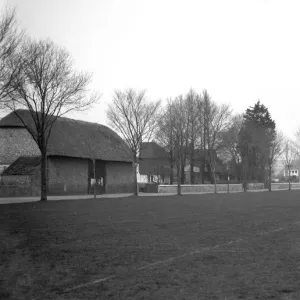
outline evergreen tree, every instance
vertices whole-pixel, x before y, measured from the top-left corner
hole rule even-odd
[[[243,124],[239,136],[239,145],[243,166],[243,175],[245,186],[247,186],[247,180],[265,182],[265,170],[267,163],[272,142],[273,142],[276,136],[276,130],[275,132],[276,125],[274,120],[272,119],[267,107],[262,104],[258,101],[253,107],[249,107],[243,117]]]

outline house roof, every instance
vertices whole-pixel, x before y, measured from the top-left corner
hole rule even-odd
[[[1,176],[10,175],[31,175],[40,163],[41,157],[39,156],[25,157],[27,156],[21,156],[6,169],[4,171]]]
[[[59,117],[53,126],[49,140],[48,149],[48,155],[66,156],[70,157],[87,158],[91,158],[108,161],[116,161],[131,162],[132,160],[129,149],[125,142],[112,130],[106,126],[98,124],[61,117]],[[25,127],[14,111],[0,120],[0,127]],[[29,111],[30,110],[18,110],[17,112],[24,122],[29,128],[34,128],[34,121]]]
[[[139,170],[140,174],[145,175],[151,175],[160,174],[169,175],[170,173],[169,166],[169,162],[168,155],[164,148],[163,148],[154,142],[145,142],[141,144],[141,149],[139,166]]]
[[[157,143],[153,142],[145,142],[141,144],[140,159],[147,159],[151,158],[160,159],[168,159],[168,154],[163,147],[159,146]]]

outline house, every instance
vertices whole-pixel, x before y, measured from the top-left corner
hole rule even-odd
[[[111,129],[103,125],[60,117],[54,124],[49,139],[47,156],[48,160],[47,171],[48,189],[49,195],[62,194],[84,194],[91,193],[95,187],[98,193],[124,193],[133,191],[133,182],[132,161],[128,147],[122,139]],[[6,167],[1,177],[2,185],[26,186],[31,188],[33,195],[38,195],[40,191],[40,152],[36,143],[16,114],[12,112],[0,120],[0,169]],[[28,110],[19,110],[17,114],[21,115],[26,125],[33,129],[33,120]],[[93,160],[95,160],[95,167],[96,179],[94,176]]]
[[[205,149],[206,150],[200,149],[195,149],[193,159],[193,184],[202,184],[202,176],[204,176],[203,183],[210,183],[210,180],[207,160],[208,158],[209,151]],[[215,174],[217,182],[218,181],[227,179],[227,172],[226,167],[218,156],[215,150],[211,151],[215,156]],[[187,153],[187,162],[184,169],[184,182],[187,184],[191,184],[191,155],[189,150]],[[201,171],[203,167],[203,172]]]
[[[139,159],[139,163],[137,175],[139,183],[148,183],[152,182],[161,183],[170,183],[170,174],[168,153],[160,146],[154,142],[145,142],[141,144],[141,149]]]
[[[272,180],[279,181],[286,181],[288,180],[289,172],[287,168],[284,160],[277,160],[274,165],[273,167],[272,174]],[[292,181],[299,182],[299,176],[300,164],[300,160],[296,160],[293,166],[291,167],[290,172],[290,177]]]

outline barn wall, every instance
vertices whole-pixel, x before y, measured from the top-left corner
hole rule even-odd
[[[12,163],[20,156],[31,156],[40,155],[39,148],[26,129],[22,128],[0,128],[0,165],[8,165]]]
[[[40,177],[39,168],[37,168],[35,172],[31,175],[5,175],[1,177],[0,192],[0,197],[19,197],[36,196],[40,196]]]
[[[131,163],[121,162],[107,162],[106,167],[106,192],[109,193],[129,193],[133,192],[133,170],[132,165]]]
[[[29,175],[6,175],[1,177],[1,183],[4,185],[31,185],[31,176]]]
[[[48,179],[49,195],[78,194],[88,194],[88,160],[86,159],[75,158],[61,157],[49,157],[48,162]]]

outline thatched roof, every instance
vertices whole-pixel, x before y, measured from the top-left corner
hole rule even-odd
[[[10,175],[29,175],[33,173],[35,169],[39,166],[41,158],[40,156],[35,156],[29,157],[24,156],[20,157],[14,162],[6,169],[4,171],[1,176]]]
[[[48,155],[66,156],[70,157],[87,158],[91,158],[108,161],[116,161],[131,162],[132,160],[128,147],[122,139],[112,130],[106,126],[98,124],[61,117],[54,123],[48,145]],[[12,112],[0,120],[0,127],[24,127],[21,121],[16,114]],[[18,110],[17,112],[27,126],[34,129],[34,122],[29,111],[27,110]]]

